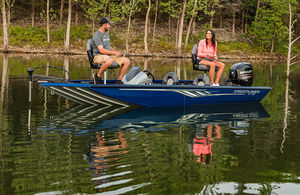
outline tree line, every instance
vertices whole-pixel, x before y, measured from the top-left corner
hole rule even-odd
[[[9,43],[8,30],[9,26],[15,23],[20,26],[20,20],[32,26],[44,24],[47,29],[47,42],[51,42],[50,32],[52,28],[61,28],[66,25],[65,46],[65,52],[68,52],[70,45],[70,31],[71,25],[79,25],[79,23],[88,24],[92,24],[91,33],[97,29],[98,20],[104,16],[110,17],[116,24],[125,22],[127,26],[126,37],[126,49],[127,53],[130,43],[130,34],[133,30],[133,22],[144,25],[144,53],[149,54],[148,43],[150,41],[155,44],[156,37],[160,32],[157,31],[157,24],[164,24],[166,32],[175,37],[175,46],[178,54],[181,54],[182,47],[186,47],[191,36],[195,34],[195,28],[200,25],[204,28],[221,29],[225,29],[234,36],[237,34],[242,35],[243,40],[256,47],[268,52],[273,53],[276,48],[282,48],[282,45],[287,45],[289,34],[287,28],[289,24],[289,5],[291,5],[292,18],[296,18],[296,13],[299,13],[298,0],[59,0],[1,0],[1,6],[3,29],[3,48],[6,52]]]

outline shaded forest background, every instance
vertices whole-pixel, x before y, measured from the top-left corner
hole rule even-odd
[[[7,26],[8,48],[2,51],[26,51],[63,53],[85,53],[85,46],[86,42],[98,28],[98,22],[101,17],[106,16],[110,17],[114,23],[110,31],[113,46],[129,54],[189,55],[193,45],[203,39],[207,29],[215,30],[219,47],[218,52],[224,55],[242,55],[263,54],[287,54],[289,13],[288,4],[292,4],[293,19],[296,19],[293,36],[297,38],[300,34],[300,15],[299,0],[180,0],[51,0],[1,0],[2,21],[3,27],[0,32],[3,39],[0,44],[5,46],[5,38],[4,19]],[[298,43],[293,48],[293,53],[300,53],[300,47]],[[68,20],[70,20],[70,26],[68,30]]]

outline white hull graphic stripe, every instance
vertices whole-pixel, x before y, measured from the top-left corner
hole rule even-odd
[[[95,104],[91,102],[79,97],[75,96],[74,95],[67,92],[57,87],[52,87],[51,85],[50,89],[56,91],[58,91],[60,93],[65,94],[65,95],[77,100],[81,101],[79,102],[84,102],[90,104]]]
[[[98,100],[100,99],[92,98],[91,97],[77,91],[73,88],[63,87],[65,90],[68,90],[74,93],[80,95],[78,96],[82,96],[90,100],[98,103],[102,103],[102,104],[104,103]],[[76,89],[78,89],[77,87]],[[106,105],[108,105],[107,103]]]
[[[183,95],[188,96],[194,98],[199,97],[216,96],[220,96],[237,95],[245,95],[243,94],[228,93],[220,94],[213,94],[208,91],[205,89],[196,90],[192,89],[158,89],[127,89],[123,88],[119,90],[136,91],[167,91],[179,93]]]
[[[99,98],[107,102],[110,102],[114,104],[120,105],[126,107],[130,106],[129,105],[124,103],[125,102],[123,102],[109,98],[98,93],[92,92],[91,90],[83,88],[78,88],[78,89],[87,93],[94,96]]]
[[[67,99],[69,99],[77,103],[82,104],[86,104],[97,105],[102,104],[108,106],[118,105],[122,107],[129,107],[130,105],[131,104],[125,102],[114,99],[92,91],[89,89],[78,87],[61,87],[51,86],[49,87],[44,87],[46,88],[54,93]]]

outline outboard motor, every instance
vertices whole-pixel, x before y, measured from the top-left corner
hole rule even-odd
[[[164,77],[162,83],[162,84],[171,85],[177,85],[179,81],[178,76],[175,72],[168,72]]]
[[[253,82],[253,69],[251,64],[247,62],[243,62],[235,64],[230,68],[229,77],[229,81],[233,83],[233,84],[237,84],[243,86],[251,86]]]
[[[143,71],[141,71],[141,68],[137,66],[133,66],[128,73],[124,75],[123,79],[122,77],[122,82],[125,84],[133,84],[140,85],[138,84],[147,85],[151,85],[152,83],[152,79],[148,78],[147,74]]]
[[[194,80],[193,85],[202,86],[209,86],[210,84],[210,80],[208,76],[204,75],[200,75],[202,74],[198,75],[198,77]]]

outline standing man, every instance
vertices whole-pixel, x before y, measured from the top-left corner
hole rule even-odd
[[[108,33],[110,26],[113,22],[107,17],[103,17],[99,22],[100,26],[98,30],[94,33],[93,38],[94,43],[93,47],[94,63],[101,64],[102,64],[98,73],[93,74],[94,82],[98,84],[101,79],[101,76],[106,69],[110,67],[113,62],[115,62],[121,66],[122,66],[118,77],[116,83],[118,84],[122,84],[121,80],[125,74],[130,64],[130,60],[128,58],[124,57],[122,53],[115,50],[111,47],[110,41],[110,37]]]

